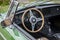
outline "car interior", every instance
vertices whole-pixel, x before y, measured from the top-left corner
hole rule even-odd
[[[59,40],[60,38],[59,39],[60,33],[60,4],[42,4],[44,5],[33,6],[27,7],[16,11],[16,15],[15,13],[13,21],[15,23],[24,30],[26,30],[24,31],[30,34],[30,35],[36,39],[38,39],[42,37],[45,37],[49,39],[50,40]]]

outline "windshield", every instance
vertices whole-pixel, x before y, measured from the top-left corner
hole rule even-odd
[[[55,3],[60,3],[60,0],[17,0],[20,4],[20,9],[23,8],[33,6],[38,5],[42,4],[40,5],[44,4]]]
[[[60,0],[16,0],[19,2],[24,4],[28,4],[34,2],[40,2],[45,1],[43,2],[53,1],[59,3],[60,1]]]

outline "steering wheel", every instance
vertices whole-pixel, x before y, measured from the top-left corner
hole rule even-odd
[[[33,33],[39,32],[44,27],[44,16],[43,16],[43,13],[39,10],[37,8],[30,8],[30,9],[25,10],[25,12],[23,13],[23,15],[22,15],[22,25],[23,25],[23,27],[29,32],[32,32]],[[38,25],[38,23],[40,23],[39,25],[41,26],[35,26]],[[25,21],[30,23],[25,23]],[[26,26],[27,24],[28,26]],[[36,29],[36,27],[38,28]],[[31,28],[30,30],[29,28]],[[28,16],[26,17],[26,16]],[[39,17],[38,17],[39,16]],[[28,25],[29,24],[29,25]],[[30,26],[30,27],[29,26]],[[28,27],[29,27],[29,28]]]

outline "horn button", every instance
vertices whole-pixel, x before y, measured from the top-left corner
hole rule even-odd
[[[31,22],[29,23],[37,23],[37,21],[36,17],[32,16],[31,16],[29,21]]]

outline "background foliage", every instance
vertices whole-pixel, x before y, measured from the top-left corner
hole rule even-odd
[[[10,2],[10,0],[0,0],[0,14],[6,12],[8,10]],[[26,1],[29,1],[30,4],[30,2],[39,1],[58,1],[60,4],[60,0],[28,0]],[[26,4],[22,2],[20,2],[20,5],[21,7],[25,5]],[[19,1],[24,1],[25,2],[26,0],[25,1],[23,0],[19,0]]]
[[[0,0],[0,6],[3,5],[4,6],[9,4],[10,0]]]

